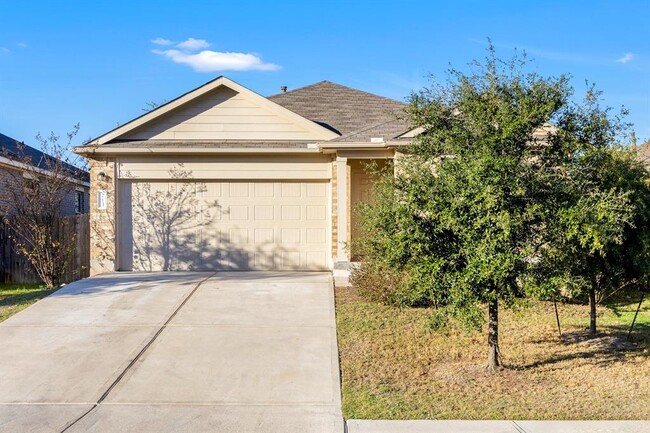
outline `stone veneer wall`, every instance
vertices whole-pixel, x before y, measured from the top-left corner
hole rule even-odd
[[[331,222],[332,244],[331,243],[332,251],[332,257],[335,261],[337,257],[338,228],[338,218],[337,211],[338,213],[337,198],[337,163],[335,157],[332,163],[331,195],[332,204],[331,207]]]
[[[90,258],[90,276],[105,272],[115,271],[116,248],[115,237],[115,164],[112,159],[100,160],[89,159],[90,175]],[[98,190],[107,190],[107,210],[98,210],[97,195]],[[100,172],[104,172],[108,177],[106,181],[100,183],[98,176]]]
[[[347,257],[348,257],[348,260],[352,260],[352,255],[350,246],[352,238],[352,220],[353,216],[352,205],[352,169],[349,158],[346,163],[347,181],[347,201],[346,205],[347,219],[347,236],[345,240]]]

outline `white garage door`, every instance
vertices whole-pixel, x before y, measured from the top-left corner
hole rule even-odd
[[[203,182],[178,180],[173,182],[146,182],[120,181],[120,268],[124,270],[154,271],[159,270],[328,270],[328,181],[215,181]]]

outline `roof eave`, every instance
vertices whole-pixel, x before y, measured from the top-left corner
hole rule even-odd
[[[156,154],[167,155],[190,154],[194,155],[207,154],[293,154],[318,153],[318,148],[314,146],[306,148],[275,148],[253,147],[213,147],[215,148],[181,146],[177,147],[135,147],[131,148],[117,147],[112,147],[109,145],[85,146],[71,148],[74,153],[87,157],[91,157],[95,155],[108,156],[131,155]]]
[[[394,141],[379,142],[329,142],[319,143],[319,147],[323,153],[331,153],[340,150],[378,150],[397,147],[408,144],[410,142],[400,141]]]
[[[15,169],[24,171],[28,171],[36,173],[45,176],[53,176],[52,171],[48,170],[21,162],[12,160],[9,158],[0,155],[0,166],[4,166]],[[85,180],[77,178],[71,175],[63,177],[63,178],[71,183],[74,183],[87,187],[91,186],[89,182]]]

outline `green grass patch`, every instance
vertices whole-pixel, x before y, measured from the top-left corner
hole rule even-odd
[[[0,286],[0,323],[20,311],[42,298],[56,291],[58,289],[47,289],[43,284],[12,284],[2,283]]]
[[[361,299],[353,289],[336,289],[337,324],[342,376],[343,409],[345,418],[378,419],[650,419],[650,315],[650,298],[644,301],[630,342],[626,337],[639,300],[638,296],[618,299],[598,308],[599,335],[595,339],[588,336],[589,306],[576,304],[558,304],[563,335],[561,340],[558,335],[553,303],[536,301],[524,302],[509,310],[502,308],[500,316],[500,344],[506,367],[492,375],[483,369],[487,356],[486,331],[465,333],[453,324],[442,331],[432,331],[429,325],[432,310],[424,308],[410,309],[384,306]]]
[[[605,303],[605,307],[609,309],[611,313],[602,315],[602,323],[606,326],[629,326],[634,318],[641,296],[637,293],[624,293],[617,299]],[[640,330],[650,331],[650,293],[646,293],[641,304],[635,323],[635,330],[638,325]]]

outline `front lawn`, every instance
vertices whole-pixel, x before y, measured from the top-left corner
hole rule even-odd
[[[487,354],[485,333],[465,333],[452,326],[444,331],[429,331],[428,321],[431,311],[427,309],[403,309],[366,302],[351,288],[336,290],[337,323],[342,376],[343,410],[347,419],[650,419],[650,298],[644,301],[633,335],[633,343],[626,341],[626,335],[639,299],[623,298],[607,307],[599,308],[600,337],[587,339],[588,306],[558,303],[564,339],[558,338],[553,303],[532,301],[513,310],[500,309],[501,352],[507,368],[492,375],[483,370]]]
[[[2,283],[0,286],[0,323],[33,303],[57,290],[58,289],[47,289],[43,284],[14,284]]]

